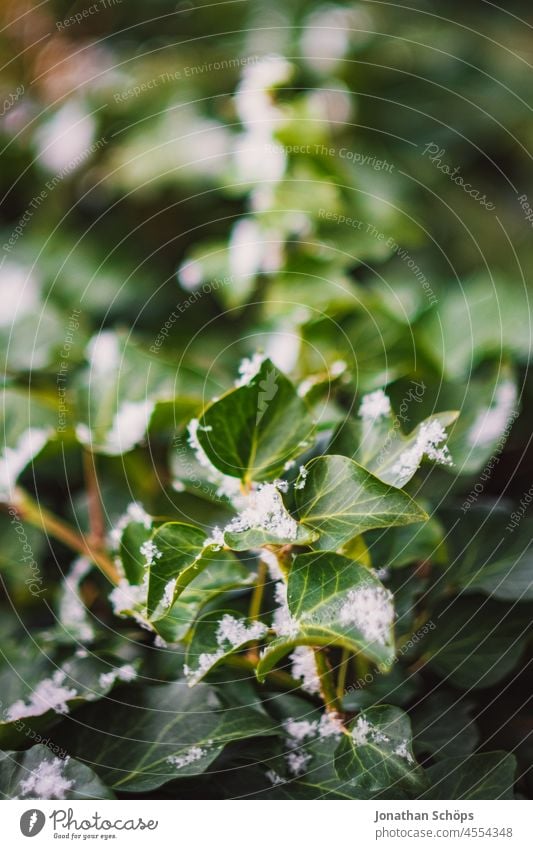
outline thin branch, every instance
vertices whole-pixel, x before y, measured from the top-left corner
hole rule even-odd
[[[96,547],[84,536],[76,532],[69,524],[55,516],[36,502],[25,492],[18,489],[16,495],[16,501],[9,506],[16,511],[21,519],[42,530],[47,534],[61,542],[74,551],[89,558],[114,585],[118,584],[120,577],[112,559],[104,552]]]

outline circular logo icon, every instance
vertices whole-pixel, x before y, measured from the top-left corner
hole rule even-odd
[[[23,835],[27,837],[33,837],[40,833],[45,824],[46,818],[44,813],[37,809],[30,809],[22,814],[20,821],[20,829]]]

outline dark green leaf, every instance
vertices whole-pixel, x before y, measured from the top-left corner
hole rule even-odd
[[[277,726],[262,713],[246,707],[230,710],[223,706],[214,689],[203,683],[192,689],[184,683],[177,683],[147,687],[128,698],[128,704],[113,704],[112,711],[108,703],[93,706],[79,715],[81,724],[64,723],[62,730],[63,744],[71,753],[82,761],[86,759],[107,785],[120,792],[140,793],[154,789],[177,777],[193,776],[205,772],[228,742],[253,737],[276,736]]]
[[[3,799],[66,799],[70,800],[113,799],[114,795],[88,766],[65,755],[64,751],[51,740],[45,745],[37,745],[24,752],[8,751],[0,753],[0,793]],[[62,756],[55,756],[54,751]]]
[[[314,426],[305,404],[287,379],[269,360],[265,360],[250,382],[231,391],[209,406],[201,416],[197,432],[199,443],[213,465],[224,474],[250,481],[260,481],[272,479],[281,473],[288,462],[302,453],[313,439]]]
[[[389,788],[406,789],[413,793],[418,793],[424,786],[423,770],[416,764],[412,751],[411,728],[407,715],[397,708],[389,706],[378,706],[365,711],[350,723],[349,728],[350,733],[342,737],[335,754],[335,767],[340,778],[366,790],[375,792]]]
[[[331,552],[322,552],[297,556],[291,565],[287,588],[288,607],[295,623],[290,633],[275,640],[265,649],[257,669],[257,675],[261,681],[268,671],[297,645],[324,646],[340,646],[355,654],[360,652],[376,663],[389,665],[394,657],[393,630],[394,611],[389,593],[371,571],[347,557]]]
[[[330,455],[311,460],[306,466],[304,486],[296,491],[300,521],[320,532],[320,548],[333,550],[361,532],[374,528],[402,525],[423,521],[428,518],[426,513],[405,493],[382,482],[349,458],[338,455]]]
[[[514,799],[513,790],[517,763],[514,755],[503,752],[490,752],[466,757],[446,758],[428,769],[427,776],[431,786],[420,798],[437,800],[500,799]]]
[[[225,609],[221,610],[212,610],[202,616],[195,625],[187,651],[186,664],[186,674],[189,685],[196,684],[212,669],[222,661],[251,642],[257,641],[265,635],[267,628],[262,623],[257,621],[253,622],[243,617],[239,612]]]

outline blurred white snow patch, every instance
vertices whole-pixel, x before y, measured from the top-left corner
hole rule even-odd
[[[96,127],[95,119],[82,105],[79,101],[71,100],[61,107],[47,123],[39,129],[36,135],[39,162],[49,171],[55,173],[67,168],[74,170],[82,163],[93,141]]]
[[[17,320],[38,310],[40,300],[39,285],[35,276],[30,270],[17,263],[9,261],[3,263],[0,269],[0,301],[2,305],[0,312],[0,327],[9,327]]]

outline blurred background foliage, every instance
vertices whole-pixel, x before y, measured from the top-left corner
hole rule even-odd
[[[529,293],[533,241],[523,198],[531,191],[533,17],[527,3],[507,2],[504,10],[486,2],[397,4],[377,1],[323,4],[317,0],[239,0],[215,3],[119,0],[90,3],[4,1],[0,10],[1,213],[0,336],[4,353],[4,437],[11,448],[29,426],[47,430],[38,461],[24,471],[23,483],[48,506],[83,529],[88,528],[83,452],[93,448],[109,526],[134,497],[160,518],[190,518],[211,524],[221,508],[172,484],[180,470],[175,451],[184,424],[208,399],[233,385],[239,358],[260,348],[296,380],[311,379],[310,399],[326,436],[349,414],[361,392],[387,385],[398,406],[414,379],[426,386],[422,403],[410,405],[408,430],[437,408],[462,411],[450,444],[456,468],[419,475],[412,490],[431,507],[463,501],[502,436],[501,428],[475,456],[467,437],[480,410],[490,410],[507,391],[508,412],[520,409],[500,461],[483,486],[483,498],[504,498],[510,512],[530,485],[530,356]],[[50,611],[29,594],[8,546],[14,545],[6,516],[1,563],[9,597],[38,624],[50,625]],[[48,576],[47,599],[55,599],[54,580],[70,559],[63,547],[32,530],[32,546]],[[504,748],[523,732],[513,724],[499,731]],[[116,417],[121,411],[131,426],[119,432]],[[459,173],[472,188],[472,197],[454,179]],[[65,421],[57,407],[63,397]],[[512,687],[502,699],[514,700]]]

